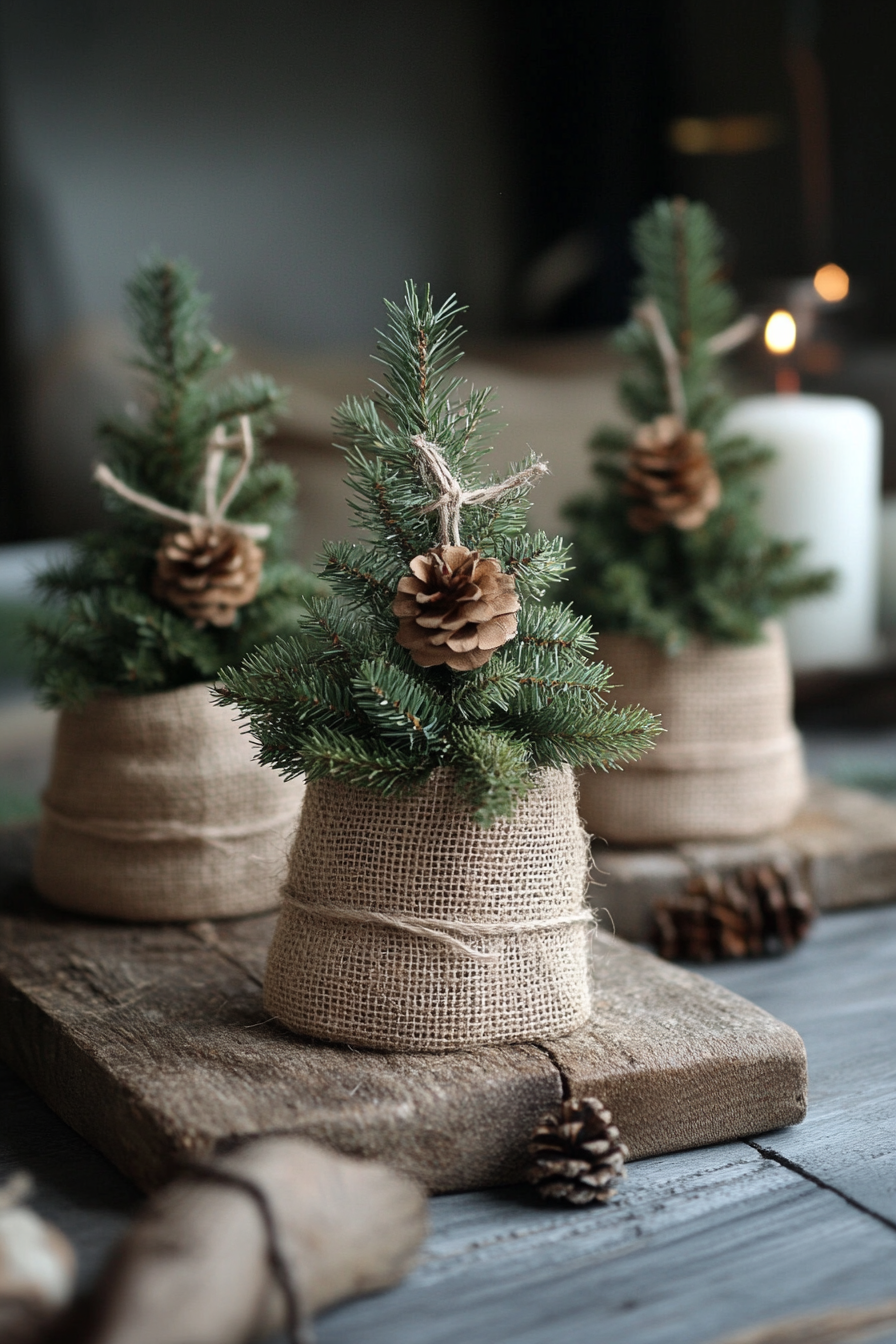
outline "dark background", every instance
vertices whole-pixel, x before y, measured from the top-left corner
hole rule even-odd
[[[709,202],[726,227],[731,275],[747,301],[758,301],[782,277],[804,275],[831,259],[849,270],[858,298],[848,318],[848,337],[875,353],[886,384],[896,328],[896,248],[891,237],[896,203],[896,6],[885,0],[501,0],[443,0],[427,7],[404,0],[337,0],[327,5],[293,0],[128,0],[7,0],[2,12],[2,382],[0,401],[3,488],[0,540],[45,533],[27,484],[33,368],[120,307],[121,283],[149,245],[192,258],[215,296],[218,325],[289,350],[367,346],[385,295],[396,296],[407,274],[464,297],[474,338],[534,338],[608,328],[624,315],[632,274],[627,242],[631,220],[658,194],[681,191]],[[766,129],[765,143],[688,154],[674,147],[680,118],[751,118]],[[849,389],[869,393],[857,372]]]

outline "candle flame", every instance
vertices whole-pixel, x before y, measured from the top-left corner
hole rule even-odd
[[[840,302],[848,296],[850,282],[848,274],[838,265],[831,263],[820,267],[814,277],[813,284],[817,293],[824,301],[832,303]]]
[[[774,354],[783,355],[792,351],[796,343],[797,330],[795,321],[792,315],[784,310],[778,310],[771,315],[767,322],[765,329],[765,342],[768,349]]]

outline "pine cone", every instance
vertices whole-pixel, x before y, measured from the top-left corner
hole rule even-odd
[[[795,867],[786,861],[744,867],[724,877],[711,871],[691,878],[684,895],[675,900],[654,902],[653,911],[654,926],[652,941],[661,957],[704,962],[758,956],[791,951],[806,935],[815,915],[813,903],[801,886]]]
[[[528,1148],[533,1160],[526,1177],[543,1198],[583,1205],[595,1202],[605,1203],[615,1195],[613,1184],[625,1176],[624,1165],[630,1154],[625,1144],[620,1142],[618,1128],[613,1124],[611,1112],[598,1099],[586,1098],[579,1101],[572,1099],[562,1102],[559,1114],[544,1117],[532,1137]]]
[[[199,629],[210,623],[218,628],[233,624],[237,609],[251,601],[257,593],[261,576],[264,553],[249,537],[223,524],[198,524],[191,527],[165,534],[156,555],[157,568],[152,587],[153,596],[182,610]]]
[[[464,546],[442,545],[410,560],[411,575],[401,578],[392,611],[400,619],[396,641],[410,652],[415,663],[426,668],[444,664],[459,672],[483,666],[496,650],[516,635],[519,605],[513,576],[502,572],[497,559],[484,559]]]
[[[668,523],[684,531],[699,528],[721,500],[720,482],[706,449],[706,435],[701,431],[689,430],[676,415],[661,415],[652,422],[639,427],[629,448],[624,492],[640,501],[628,511],[628,520],[633,529],[652,533]]]

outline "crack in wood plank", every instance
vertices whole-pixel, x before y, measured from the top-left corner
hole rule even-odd
[[[866,1205],[835,1185],[825,1180],[798,1163],[786,1157],[775,1149],[764,1146],[755,1141],[747,1139],[745,1143],[761,1155],[764,1159],[775,1162],[810,1182],[821,1189],[833,1193],[860,1212],[874,1219],[896,1233],[896,1221]]]

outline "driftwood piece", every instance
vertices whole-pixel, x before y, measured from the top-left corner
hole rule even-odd
[[[807,801],[790,825],[779,832],[750,841],[683,843],[675,847],[628,849],[595,842],[596,879],[588,896],[593,907],[606,909],[618,934],[628,939],[643,941],[650,937],[652,904],[656,900],[674,900],[684,893],[692,876],[709,871],[725,876],[747,866],[780,862],[794,866],[816,906],[822,911],[896,902],[896,805],[861,790],[840,787],[814,778]]]
[[[89,1300],[57,1327],[56,1335],[72,1344],[242,1344],[288,1325],[291,1339],[303,1338],[303,1326],[318,1312],[344,1299],[378,1291],[399,1282],[415,1259],[427,1231],[426,1199],[422,1188],[380,1164],[350,1160],[294,1138],[270,1138],[253,1142],[195,1174],[188,1171],[154,1196],[117,1247]]]
[[[6,1022],[0,1040],[1,1055],[56,1111],[146,1190],[165,1182],[184,1160],[205,1160],[241,1141],[271,1133],[298,1135],[351,1155],[383,1160],[436,1191],[478,1188],[518,1180],[527,1166],[527,1141],[538,1121],[566,1095],[600,1097],[612,1111],[633,1158],[763,1132],[800,1121],[806,1108],[805,1052],[797,1033],[734,994],[603,934],[595,940],[595,1001],[591,1024],[561,1040],[430,1055],[366,1053],[297,1038],[269,1019],[261,1004],[261,978],[273,920],[266,916],[192,926],[131,926],[75,919],[42,906],[24,881],[26,849],[19,847],[20,881],[11,881],[0,923],[0,1006]]]

